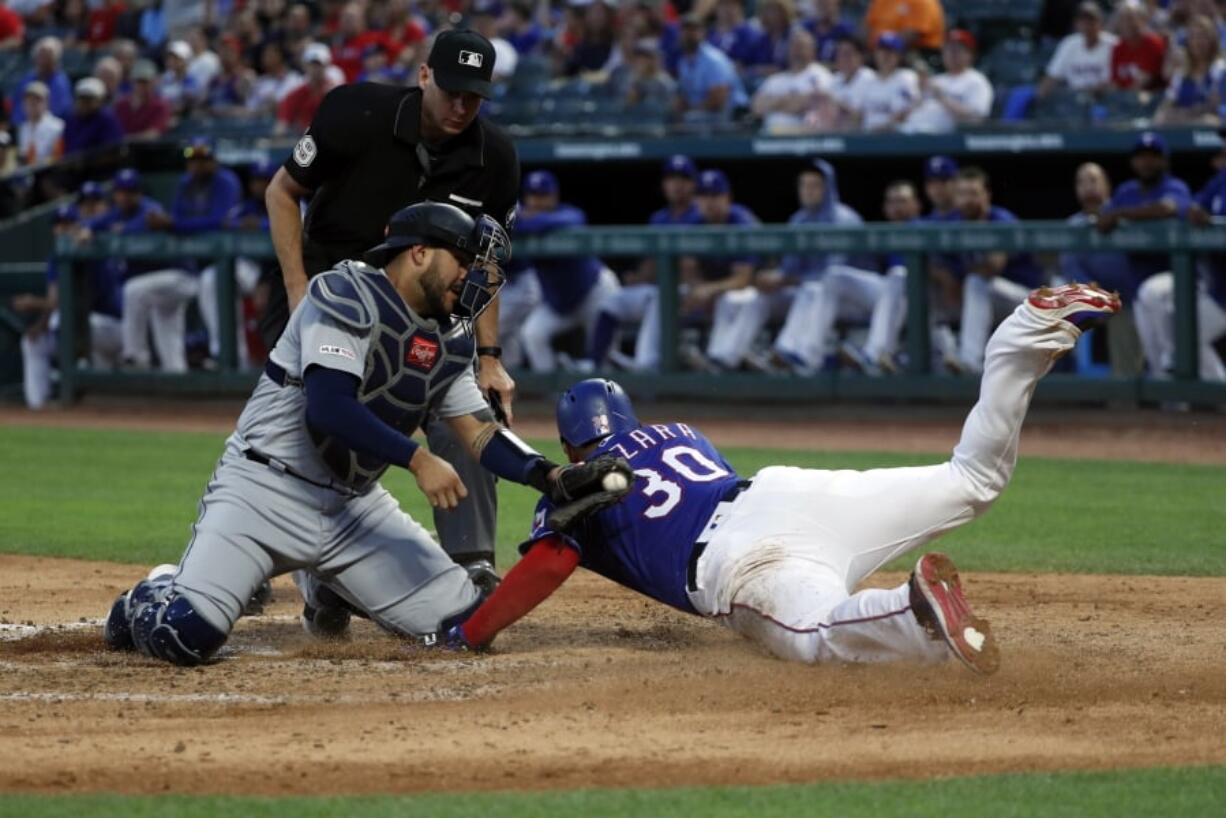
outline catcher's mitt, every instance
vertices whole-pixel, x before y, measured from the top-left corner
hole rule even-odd
[[[564,532],[589,515],[617,502],[629,493],[634,481],[634,474],[627,461],[621,456],[603,455],[590,461],[563,467],[552,487],[551,499],[556,505],[547,518],[547,525],[554,531]]]

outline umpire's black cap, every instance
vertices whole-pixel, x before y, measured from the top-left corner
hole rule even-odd
[[[439,202],[427,201],[410,205],[395,212],[389,222],[384,242],[365,252],[364,259],[368,264],[382,268],[407,248],[417,245],[448,248],[469,256],[477,255],[477,248],[472,245],[476,223],[472,216],[456,206]]]
[[[488,99],[494,90],[491,81],[495,60],[495,52],[492,43],[479,33],[469,30],[449,30],[436,35],[427,63],[433,73],[434,81],[439,87],[448,92],[471,92]]]

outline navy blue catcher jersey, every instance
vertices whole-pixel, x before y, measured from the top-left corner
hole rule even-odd
[[[565,540],[580,552],[582,566],[646,596],[688,612],[695,612],[686,594],[687,570],[695,541],[723,498],[739,482],[735,470],[705,436],[683,423],[644,425],[634,430],[613,435],[591,455],[612,454],[625,457],[636,475],[631,491],[622,501],[589,517]],[[537,506],[530,539],[520,549],[524,552],[539,539],[554,534],[544,522],[553,505],[544,497]]]

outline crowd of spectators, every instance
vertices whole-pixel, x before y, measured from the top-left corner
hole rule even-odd
[[[0,50],[22,57],[24,69],[5,78],[0,108],[16,130],[39,109],[36,125],[20,131],[19,162],[37,163],[119,138],[142,139],[162,135],[188,116],[248,122],[289,134],[302,130],[322,96],[338,84],[366,81],[413,85],[433,33],[446,27],[471,26],[492,39],[496,53],[495,80],[505,84],[505,101],[533,102],[544,93],[575,83],[634,122],[635,113],[652,112],[677,124],[740,124],[774,133],[857,131],[945,132],[991,119],[1024,119],[1028,114],[1067,111],[1052,101],[1073,97],[1088,115],[1124,96],[1158,123],[1216,124],[1222,116],[1225,18],[1214,0],[1083,2],[1067,17],[1071,32],[1040,42],[1033,29],[983,26],[965,2],[948,15],[938,0],[308,0],[212,0],[176,5],[118,0],[0,0]],[[1000,78],[1002,37],[1025,46],[1023,60],[1044,60],[1032,84]],[[99,101],[98,110],[77,111],[81,98]],[[514,104],[500,109],[496,99],[492,114],[513,117]],[[1068,0],[1048,0],[1049,7],[1069,7]]]

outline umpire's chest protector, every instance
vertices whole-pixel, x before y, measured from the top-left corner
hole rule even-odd
[[[367,336],[364,372],[357,398],[383,421],[407,436],[417,431],[431,405],[440,400],[452,382],[473,366],[474,340],[467,326],[460,322],[442,323],[422,318],[410,310],[383,271],[359,261],[347,261],[311,280],[307,296],[324,312],[359,336]],[[322,459],[338,480],[362,492],[378,480],[390,464],[353,451],[332,437],[308,428]]]

